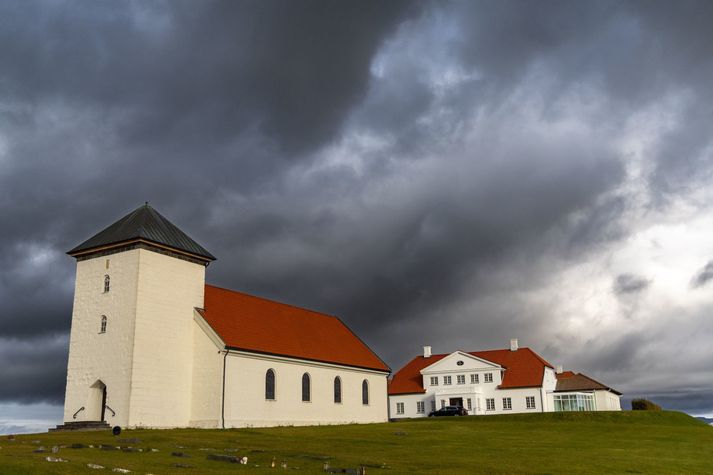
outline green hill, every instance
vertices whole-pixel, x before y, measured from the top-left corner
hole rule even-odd
[[[426,473],[546,474],[551,473],[583,474],[590,473],[713,473],[713,428],[685,414],[674,412],[627,412],[612,413],[560,413],[429,419],[384,424],[366,425],[219,430],[126,430],[117,438],[106,432],[62,433],[23,435],[13,441],[5,437],[0,438],[0,470],[1,474],[51,473],[55,474],[106,473],[117,467],[136,473],[166,474],[170,473],[205,474],[232,472],[255,473],[282,471],[280,464],[284,459],[289,472],[322,473],[325,461],[338,468],[355,468],[364,464],[369,474]],[[212,454],[249,457],[247,465],[207,459]],[[58,453],[34,453],[41,446],[47,449],[62,445]],[[121,447],[127,451],[99,449],[100,444]],[[64,458],[68,462],[47,462],[46,456]],[[87,463],[103,465],[105,470],[91,470]],[[95,447],[71,448],[72,443]],[[268,467],[274,457],[278,469]]]

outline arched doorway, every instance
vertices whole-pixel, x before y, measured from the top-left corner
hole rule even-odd
[[[104,421],[105,417],[107,390],[106,385],[100,380],[98,380],[90,386],[89,396],[86,407],[86,420],[91,421]]]

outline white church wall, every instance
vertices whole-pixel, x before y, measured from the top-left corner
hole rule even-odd
[[[225,427],[258,427],[288,425],[307,425],[386,422],[388,417],[387,398],[387,374],[314,362],[238,352],[231,352],[226,360]],[[265,400],[265,378],[268,368],[276,371],[275,400]],[[305,372],[309,373],[311,380],[311,401],[302,402],[302,377]],[[342,380],[342,403],[334,403],[334,379],[338,375]],[[362,382],[365,378],[369,383],[369,405],[362,405]]]
[[[137,279],[139,270],[139,250],[133,250],[77,262],[64,414],[64,421],[73,421],[72,415],[82,407],[86,409],[77,415],[76,421],[97,420],[101,410],[101,392],[90,387],[100,380],[107,386],[107,404],[117,413],[115,417],[107,410],[106,419],[112,425],[127,425],[129,416],[129,396],[131,376],[135,314],[137,295]],[[107,316],[106,333],[100,333],[101,315]],[[110,287],[108,292],[104,292],[104,275],[110,275]]]
[[[129,426],[162,427],[188,426],[191,417],[191,403],[194,326],[193,316],[195,307],[204,307],[205,266],[144,249],[139,249],[139,262],[138,287],[132,376],[131,404]]]
[[[189,423],[190,427],[213,428],[219,427],[221,414],[222,378],[223,349],[224,344],[197,312],[194,316],[193,335],[193,353],[194,357],[192,382],[191,419]]]

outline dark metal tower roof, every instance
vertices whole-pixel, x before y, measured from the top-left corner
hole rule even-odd
[[[150,242],[209,260],[215,260],[214,256],[159,213],[147,203],[146,203],[95,235],[77,246],[67,253],[73,256],[84,254],[88,251],[117,244],[138,241]]]

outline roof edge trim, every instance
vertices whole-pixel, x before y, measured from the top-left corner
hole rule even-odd
[[[212,256],[206,256],[188,252],[180,249],[143,238],[134,238],[114,243],[77,251],[71,250],[66,253],[68,255],[76,258],[117,248],[136,243],[141,243],[163,249],[167,250],[203,261],[208,262],[214,261],[217,259]]]
[[[260,355],[279,357],[313,362],[334,365],[349,368],[353,368],[372,371],[385,374],[387,375],[391,373],[391,370],[386,370],[378,368],[367,367],[332,361],[322,360],[291,355],[267,352],[247,348],[243,348],[226,345],[224,349],[231,351],[238,351]]]

